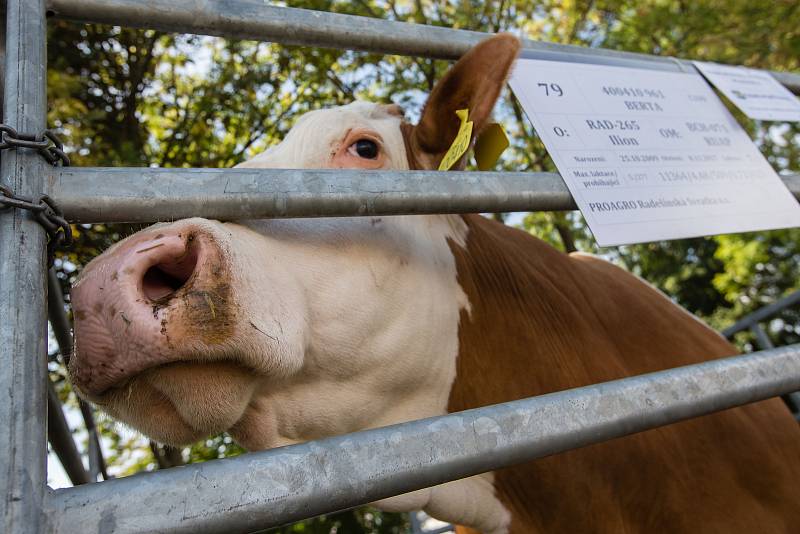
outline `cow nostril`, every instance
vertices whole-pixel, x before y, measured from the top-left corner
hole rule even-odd
[[[145,297],[152,301],[161,300],[171,295],[183,286],[188,279],[182,280],[167,273],[157,265],[147,270],[143,278],[142,289]]]
[[[185,285],[191,278],[197,265],[198,255],[196,250],[192,250],[187,254],[173,261],[162,262],[152,266],[146,271],[142,280],[142,294],[151,301],[162,301],[169,298]]]

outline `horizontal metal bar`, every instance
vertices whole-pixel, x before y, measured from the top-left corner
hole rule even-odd
[[[741,331],[749,329],[752,325],[757,324],[770,318],[782,310],[795,305],[800,304],[800,289],[788,295],[769,305],[759,309],[738,321],[733,325],[723,330],[722,333],[726,338],[730,338],[735,334]],[[797,196],[797,190],[794,190],[795,196]],[[794,175],[796,180],[798,175]]]
[[[46,502],[54,533],[107,532],[248,532],[344,509],[413,490],[542,457],[794,391],[800,388],[800,344],[787,347],[717,360],[438,417],[204,463],[51,492]]]
[[[456,59],[477,42],[487,37],[486,33],[302,9],[271,6],[260,0],[227,0],[223,2],[188,0],[48,0],[48,11],[57,17],[84,22],[103,23],[168,31],[277,42],[285,44],[350,49],[381,53],[448,59]],[[689,61],[634,53],[541,42],[525,39],[524,43],[525,55],[533,58],[585,63],[606,64],[648,69],[694,72],[695,68]],[[772,72],[780,81],[795,93],[800,92],[800,74]]]
[[[770,305],[760,309],[748,315],[731,327],[722,332],[726,337],[730,338],[739,331],[749,329],[755,338],[755,345],[759,350],[770,349],[774,346],[767,333],[760,323],[768,319],[782,310],[800,302],[800,291],[796,291]],[[783,395],[783,399],[796,418],[800,421],[800,392],[791,392]]]
[[[575,204],[559,175],[550,173],[428,172],[385,172],[345,170],[204,169],[95,168],[68,167],[49,171],[49,194],[56,200],[68,219],[74,222],[143,222],[171,220],[194,216],[230,220],[254,218],[415,214],[435,213],[501,212],[533,210],[575,210]]]
[[[396,171],[257,169],[167,169],[145,168],[67,168],[50,168],[47,176],[49,194],[57,201],[70,222],[148,222],[172,220],[196,216],[225,220],[261,218],[388,215],[411,214],[572,210],[577,206],[561,177],[556,173]],[[782,178],[795,197],[800,198],[800,174]]]

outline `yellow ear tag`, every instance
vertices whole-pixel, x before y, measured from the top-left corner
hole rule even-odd
[[[468,121],[469,109],[462,109],[455,112],[457,116],[461,119],[461,124],[458,132],[452,144],[446,153],[441,162],[438,169],[440,171],[445,171],[451,169],[461,158],[468,149],[470,144],[473,125],[473,121]]]
[[[490,123],[479,136],[476,141],[474,152],[475,159],[478,167],[481,171],[486,171],[493,168],[502,154],[510,143],[508,138],[504,130],[500,124],[496,123]]]

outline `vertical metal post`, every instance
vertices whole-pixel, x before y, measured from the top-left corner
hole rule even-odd
[[[39,532],[44,530],[43,502],[46,489],[46,291],[45,233],[28,212],[13,209],[0,211],[0,383],[0,420],[4,428],[0,435],[0,530],[8,534]],[[46,125],[46,37],[45,0],[7,0],[4,122],[21,132],[40,132]],[[34,150],[5,150],[0,165],[0,180],[17,194],[32,196],[43,192],[45,162]]]
[[[0,119],[2,119],[3,107],[4,102],[5,67],[6,58],[5,54],[6,46],[6,10],[7,12],[6,0],[0,0]]]

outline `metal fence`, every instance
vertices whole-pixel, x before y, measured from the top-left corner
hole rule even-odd
[[[722,334],[729,339],[733,339],[739,332],[748,331],[753,335],[755,347],[760,350],[773,349],[774,345],[769,335],[762,324],[770,320],[785,310],[794,307],[800,307],[800,289],[744,317],[731,326],[723,330]],[[800,423],[800,392],[791,392],[782,396],[784,401]]]
[[[46,487],[48,403],[51,442],[75,484],[95,480],[105,471],[89,407],[81,405],[90,436],[90,468],[87,473],[70,439],[58,400],[48,385],[46,349],[47,309],[64,358],[68,358],[71,340],[58,285],[45,264],[45,232],[27,211],[0,209],[0,392],[0,418],[6,430],[0,439],[0,530],[7,532],[233,532],[255,530],[352,507],[394,495],[794,391],[800,390],[800,346],[772,349],[533,398],[216,461],[53,491]],[[33,149],[4,150],[0,164],[3,184],[20,195],[50,194],[72,222],[152,221],[197,216],[234,220],[243,218],[575,209],[574,201],[556,173],[467,173],[262,170],[51,168]],[[230,37],[438,58],[456,58],[486,35],[474,32],[270,6],[256,0],[7,0],[5,34],[4,123],[21,132],[42,132],[46,126],[46,16],[85,21]],[[695,68],[683,60],[527,41],[523,42],[526,57],[688,72]],[[773,73],[787,88],[800,93],[800,74]],[[795,196],[800,198],[800,175],[783,177]]]

